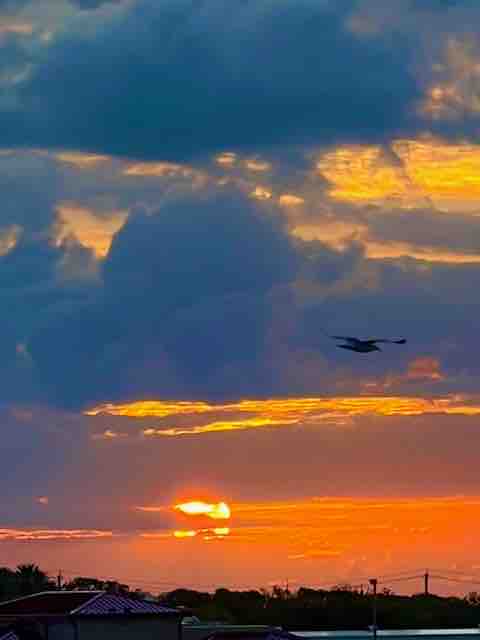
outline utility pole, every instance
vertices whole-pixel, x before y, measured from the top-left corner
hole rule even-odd
[[[62,573],[60,568],[59,571],[57,578],[57,589],[60,590],[62,589]]]
[[[373,622],[372,626],[373,634],[373,640],[377,640],[377,588],[378,580],[374,578],[368,580],[373,589],[373,603],[372,616]]]
[[[429,575],[428,568],[425,572],[424,577],[424,595],[427,596],[429,595]]]

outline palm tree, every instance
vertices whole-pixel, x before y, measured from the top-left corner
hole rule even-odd
[[[16,570],[16,576],[19,583],[19,591],[21,595],[27,595],[38,592],[47,590],[51,590],[55,588],[54,582],[49,578],[47,574],[40,569],[36,564],[19,564]]]
[[[0,567],[0,600],[7,600],[13,598],[18,595],[18,582],[17,577],[15,572],[10,569],[6,567]]]

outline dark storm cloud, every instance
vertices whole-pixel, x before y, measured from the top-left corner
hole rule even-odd
[[[109,12],[81,16],[55,37],[19,93],[23,111],[15,114],[17,130],[4,132],[10,143],[79,148],[146,157],[183,158],[227,148],[271,147],[289,141],[305,143],[340,139],[382,139],[395,131],[405,131],[408,107],[418,94],[409,63],[412,51],[393,35],[362,41],[344,27],[354,3],[349,0],[338,3],[286,0],[279,5],[268,0],[254,3],[240,1],[196,3],[186,0],[166,1],[141,0]]]
[[[154,215],[141,211],[132,214],[127,223],[115,238],[103,270],[104,287],[101,296],[93,303],[71,313],[58,314],[47,327],[37,332],[29,344],[33,360],[55,397],[74,404],[112,396],[154,394],[188,395],[196,390],[208,393],[208,377],[211,370],[246,361],[254,366],[259,356],[268,318],[267,295],[275,286],[287,283],[294,278],[300,258],[283,226],[279,215],[236,193],[227,191],[197,198],[188,197],[166,204]]]
[[[124,0],[71,0],[82,9],[88,10],[95,9],[107,3],[112,3],[110,4],[119,3]]]
[[[0,0],[0,11],[4,11],[8,13],[15,13],[23,9],[29,5],[33,5],[37,0]],[[123,0],[71,0],[72,3],[82,9],[88,10],[95,9],[106,3],[112,3],[112,4],[121,2]]]
[[[2,204],[0,214],[0,230],[11,225],[17,225],[27,232],[38,232],[48,230],[54,222],[55,214],[55,206],[60,188],[57,172],[54,163],[47,159],[28,154],[16,153],[18,154],[8,153],[0,157],[0,190],[2,194]]]
[[[475,289],[479,266],[421,265],[415,260],[372,261],[365,259],[361,247],[353,245],[344,252],[334,251],[317,242],[294,242],[282,224],[280,213],[229,189],[165,201],[157,212],[136,211],[115,238],[102,272],[103,281],[83,304],[79,293],[76,303],[47,307],[40,326],[33,326],[27,343],[37,387],[48,401],[73,408],[105,401],[123,401],[147,397],[217,399],[287,394],[293,389],[290,370],[299,372],[294,387],[297,393],[332,393],[339,378],[333,371],[337,365],[365,375],[380,375],[391,367],[402,370],[419,354],[438,356],[448,369],[475,372],[479,367],[461,336],[453,347],[451,335],[464,336],[472,334],[472,320],[480,311],[478,303],[466,292]],[[354,359],[336,348],[324,333],[405,335],[410,339],[406,348],[385,350],[381,359]],[[304,376],[302,363],[307,356],[317,358],[320,367],[315,375]],[[334,368],[326,375],[326,362]]]

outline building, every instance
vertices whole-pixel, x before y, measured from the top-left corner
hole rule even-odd
[[[102,591],[51,591],[31,595],[0,603],[0,624],[4,629],[4,634],[0,633],[0,640],[110,640],[133,640],[180,640],[182,611],[159,604],[122,595],[109,593]]]
[[[263,629],[252,627],[254,626],[246,626],[242,629],[232,627],[229,629],[226,628],[220,631],[216,631],[207,637],[207,640],[298,640],[294,635],[278,627],[267,627]]]
[[[182,636],[182,640],[297,640],[299,639],[278,627],[273,627],[266,625],[237,625],[217,623],[201,622],[194,622],[183,626]]]

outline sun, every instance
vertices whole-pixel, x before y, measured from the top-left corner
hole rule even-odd
[[[231,516],[231,511],[229,506],[225,502],[213,503],[208,503],[201,501],[191,501],[189,502],[181,503],[174,506],[174,509],[178,510],[187,515],[203,515],[216,520],[225,519],[229,519]]]

